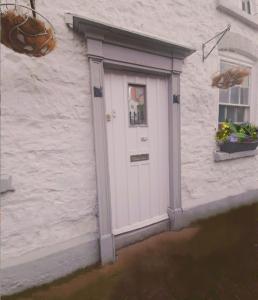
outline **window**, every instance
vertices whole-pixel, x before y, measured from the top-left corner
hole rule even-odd
[[[251,0],[242,0],[242,10],[249,14],[252,14]]]
[[[242,123],[250,121],[250,76],[245,78],[245,79],[242,85],[235,86],[231,88],[227,89],[220,89],[219,94],[219,122],[227,121],[231,121],[235,123]],[[221,72],[225,72],[227,70],[231,68],[238,67],[244,67],[239,65],[238,65],[224,61],[221,61]]]
[[[129,84],[128,88],[128,92],[129,96],[128,95],[129,116],[129,122],[130,126],[148,125],[147,124],[147,120],[146,99],[146,87],[141,85],[139,85]]]

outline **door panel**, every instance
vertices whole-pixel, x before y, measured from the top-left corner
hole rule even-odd
[[[167,218],[167,210],[169,203],[169,174],[168,131],[168,79],[164,77],[147,76],[131,73],[126,73],[115,71],[107,71],[105,74],[105,89],[109,166],[111,193],[112,219],[113,233],[118,234],[152,224]]]

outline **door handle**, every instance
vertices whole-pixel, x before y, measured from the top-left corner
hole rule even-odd
[[[111,120],[116,118],[116,111],[113,110],[111,113],[106,113],[106,118],[107,122],[113,121]]]
[[[112,118],[111,114],[107,113],[106,116],[106,121],[109,122],[110,122]]]

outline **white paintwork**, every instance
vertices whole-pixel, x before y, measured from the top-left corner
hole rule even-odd
[[[142,221],[137,222],[131,225],[125,226],[122,228],[118,229],[114,229],[113,232],[114,235],[118,235],[133,231],[139,229],[144,228],[151,225],[161,222],[168,219],[168,215],[166,212],[166,214],[155,217]]]
[[[166,77],[142,76],[137,73],[128,73],[109,71],[105,71],[105,93],[106,113],[110,115],[111,119],[107,123],[108,147],[111,193],[113,234],[119,234],[146,226],[167,218],[166,212],[169,205],[169,174],[168,133],[168,80]],[[129,126],[128,107],[128,84],[136,84],[146,86],[147,114],[147,126]],[[130,155],[149,154],[149,160],[140,162],[130,162]]]
[[[184,65],[181,84],[182,156],[182,198],[183,208],[193,207],[233,195],[241,194],[258,187],[258,156],[217,163],[214,160],[213,154],[216,148],[214,137],[218,116],[218,91],[211,88],[211,76],[219,70],[219,58],[218,51],[214,51],[204,65],[201,60],[201,44],[232,23],[232,31],[250,40],[258,47],[257,31],[239,20],[216,9],[217,0],[187,0],[181,1],[161,0],[132,0],[128,1],[114,0],[78,0],[70,1],[56,0],[52,1],[37,1],[37,9],[49,18],[55,27],[58,40],[58,47],[52,54],[39,59],[26,57],[1,46],[1,173],[12,176],[15,192],[1,196],[1,260],[7,265],[14,260],[19,264],[25,255],[34,257],[44,247],[44,258],[52,251],[62,251],[63,243],[70,244],[71,240],[86,236],[83,242],[98,239],[96,180],[92,120],[92,107],[90,91],[89,67],[86,57],[85,41],[66,27],[63,15],[67,12],[82,14],[94,19],[180,43],[188,44],[199,51],[187,59]],[[256,86],[253,109],[253,119],[258,125],[258,84]],[[19,282],[9,282],[5,290],[13,290],[14,283],[19,287]],[[256,62],[254,82],[258,82],[258,68]],[[232,4],[238,7],[238,1],[231,0]],[[44,273],[44,281],[48,281],[48,276]],[[35,278],[34,285],[39,282]]]

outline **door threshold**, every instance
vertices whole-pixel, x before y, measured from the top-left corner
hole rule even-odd
[[[127,233],[143,228],[154,224],[157,223],[161,222],[169,218],[167,213],[163,215],[155,217],[152,218],[144,221],[141,221],[131,225],[125,226],[119,229],[114,229],[113,231],[113,235],[117,236],[122,234]]]
[[[158,234],[162,232],[169,231],[170,229],[170,221],[168,217],[165,218],[156,223],[152,223],[143,227],[127,232],[119,234],[114,236],[116,250],[123,248],[130,245],[148,238],[154,235]]]

